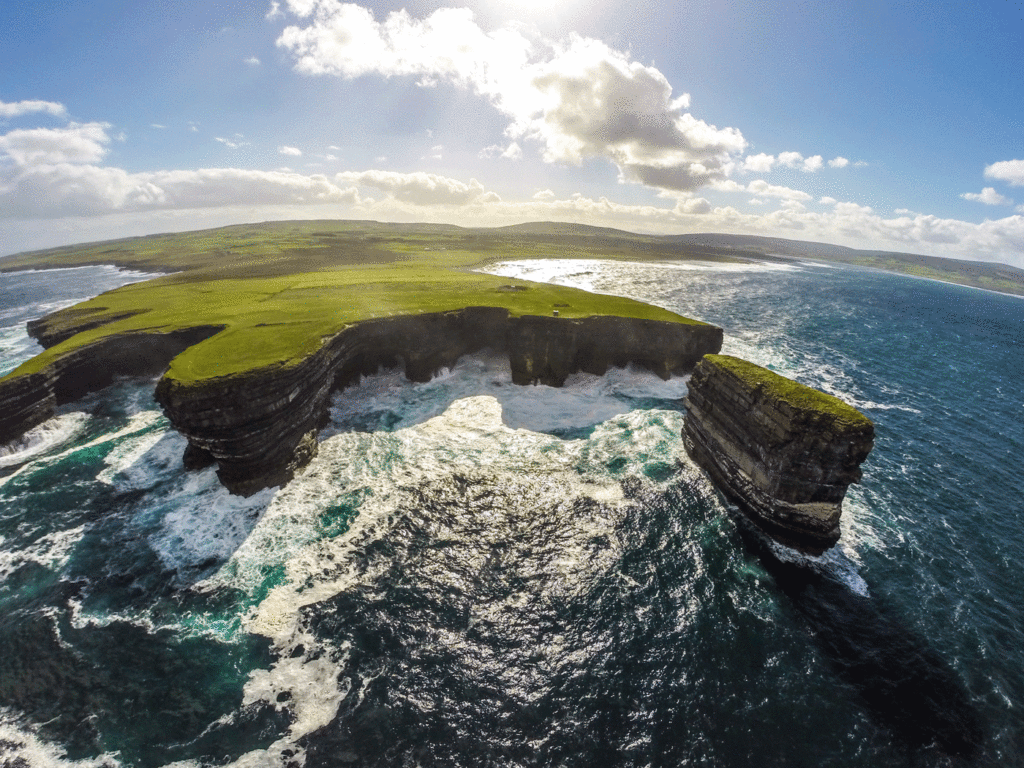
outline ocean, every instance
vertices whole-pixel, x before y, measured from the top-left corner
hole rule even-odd
[[[155,381],[125,380],[69,406],[17,443],[0,447],[0,766],[723,766],[1024,766],[1024,610],[1020,575],[1024,554],[1024,301],[1014,297],[868,270],[803,263],[731,264],[563,260],[503,262],[492,272],[630,296],[724,327],[725,350],[845,399],[875,420],[876,445],[846,497],[840,544],[820,558],[805,557],[765,540],[737,515],[684,453],[680,434],[687,381],[630,369],[571,377],[564,388],[513,386],[507,361],[486,352],[466,358],[427,384],[412,384],[398,371],[383,371],[334,396],[317,458],[291,484],[243,499],[223,491],[212,469],[187,473],[180,464],[185,441],[172,430],[152,398]],[[0,374],[40,351],[24,330],[25,321],[144,275],[88,268],[0,275]]]

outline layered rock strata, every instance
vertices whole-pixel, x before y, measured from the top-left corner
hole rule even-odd
[[[860,465],[873,447],[873,423],[857,410],[838,399],[792,381],[746,361],[725,355],[709,355],[699,362],[690,378],[683,432],[684,444],[689,455],[710,474],[717,487],[745,513],[757,526],[780,542],[818,556],[838,541],[842,502],[848,486],[861,480]]]
[[[231,492],[245,495],[286,482],[316,454],[316,433],[327,421],[330,392],[358,382],[361,376],[401,363],[409,380],[427,381],[442,368],[453,366],[461,356],[487,348],[509,356],[514,383],[561,386],[569,374],[580,371],[602,375],[609,367],[637,364],[664,376],[689,372],[703,355],[720,350],[723,329],[710,325],[600,316],[577,319],[531,316],[514,317],[503,308],[471,307],[456,311],[361,321],[324,340],[318,351],[291,365],[271,366],[235,376],[183,383],[165,375],[157,386],[156,397],[174,427],[190,441],[183,460],[190,469],[217,463],[220,480]],[[220,329],[206,328],[160,336],[166,345],[155,351],[151,334],[137,334],[130,339],[114,336],[70,353],[39,374],[29,374],[0,382],[0,441],[7,442],[52,415],[54,406],[107,383],[118,373],[154,373],[164,370],[177,353]],[[119,350],[137,363],[115,360]],[[189,344],[181,334],[191,334]]]
[[[111,335],[62,355],[41,371],[0,380],[0,444],[16,440],[29,430],[52,417],[57,406],[77,400],[89,393],[109,386],[117,376],[155,376],[165,371],[171,359],[185,350],[222,330],[219,326],[205,326],[168,333],[144,332]]]
[[[189,459],[197,467],[205,457],[217,462],[220,480],[230,491],[247,496],[265,487],[283,484],[316,454],[316,432],[326,423],[330,392],[358,382],[360,377],[401,363],[409,380],[426,382],[442,368],[453,366],[461,356],[487,348],[509,356],[514,383],[561,386],[570,373],[581,371],[602,375],[609,367],[635,363],[663,375],[688,372],[705,353],[721,349],[722,330],[715,326],[608,317],[571,319],[530,316],[514,317],[502,308],[472,307],[457,311],[365,321],[350,326],[326,341],[318,351],[295,365],[266,368],[247,375],[184,386],[166,377],[158,384],[157,397],[173,425],[190,440]]]

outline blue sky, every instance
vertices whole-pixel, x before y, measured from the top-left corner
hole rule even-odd
[[[425,2],[344,4],[333,0],[158,2],[38,0],[5,4],[0,12],[0,253],[98,239],[270,219],[352,218],[491,226],[534,220],[574,221],[654,233],[721,232],[757,234],[1024,265],[1024,2],[938,2],[681,0],[658,3],[519,0],[482,0],[445,6]]]

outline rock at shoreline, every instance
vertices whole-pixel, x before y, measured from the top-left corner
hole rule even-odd
[[[403,363],[407,378],[422,383],[463,356],[486,348],[509,356],[514,383],[559,386],[575,371],[603,374],[609,367],[636,364],[663,376],[688,373],[703,355],[721,349],[722,328],[692,321],[678,322],[614,316],[564,317],[515,316],[503,307],[475,306],[459,310],[364,320],[348,326],[324,340],[316,350],[291,364],[273,364],[242,373],[183,382],[164,373],[155,394],[172,425],[190,441],[182,461],[189,470],[217,464],[219,479],[231,492],[248,496],[264,488],[285,484],[317,454],[316,433],[327,420],[330,392],[359,382],[361,376]],[[173,358],[187,348],[217,334],[223,327],[206,326],[168,333],[144,332],[106,336],[61,356],[38,372],[0,380],[0,443],[16,439],[28,429],[53,416],[55,407],[107,386],[117,375],[152,375],[165,371]],[[61,343],[70,334],[51,316],[33,324],[34,335],[51,344]],[[79,313],[72,321],[93,322]]]
[[[839,522],[847,486],[861,479],[860,465],[873,447],[874,425],[867,417],[839,399],[800,384],[747,361],[724,355],[708,355],[697,364],[690,381],[682,439],[690,457],[709,473],[719,489],[760,528],[780,542],[817,556],[835,544],[840,535]]]
[[[664,376],[689,372],[704,354],[721,349],[722,329],[711,325],[668,322],[606,316],[575,319],[513,316],[503,308],[469,307],[459,311],[363,321],[344,329],[296,365],[265,368],[243,375],[182,385],[165,377],[157,387],[156,396],[174,427],[189,439],[191,453],[215,458],[221,482],[234,493],[249,495],[267,487],[284,484],[316,454],[315,433],[327,420],[330,392],[359,382],[361,376],[402,363],[408,379],[422,383],[463,356],[486,348],[509,355],[514,383],[561,386],[569,374],[581,371],[602,375],[609,367],[637,364]]]

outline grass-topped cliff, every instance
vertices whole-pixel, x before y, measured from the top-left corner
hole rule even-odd
[[[780,375],[770,370],[740,358],[727,355],[716,354],[707,356],[708,362],[730,372],[742,381],[751,390],[762,390],[767,397],[786,404],[796,410],[820,414],[844,426],[851,427],[867,427],[872,425],[871,421],[862,413],[840,399]]]
[[[178,234],[160,235],[41,251],[0,260],[2,270],[105,264],[170,274],[120,288],[43,319],[32,331],[50,348],[11,373],[12,378],[42,370],[60,356],[108,337],[139,333],[169,333],[195,327],[223,327],[222,331],[186,350],[172,362],[168,377],[182,384],[278,365],[289,365],[311,354],[326,339],[350,324],[369,319],[450,311],[469,306],[501,307],[513,316],[534,315],[573,318],[608,315],[680,323],[697,322],[656,307],[617,297],[596,295],[567,287],[532,283],[473,272],[470,268],[493,260],[529,257],[650,257],[651,248],[633,239],[600,233],[592,238],[573,238],[572,233],[505,230],[482,231],[431,225],[394,225],[369,222],[276,222]]]

